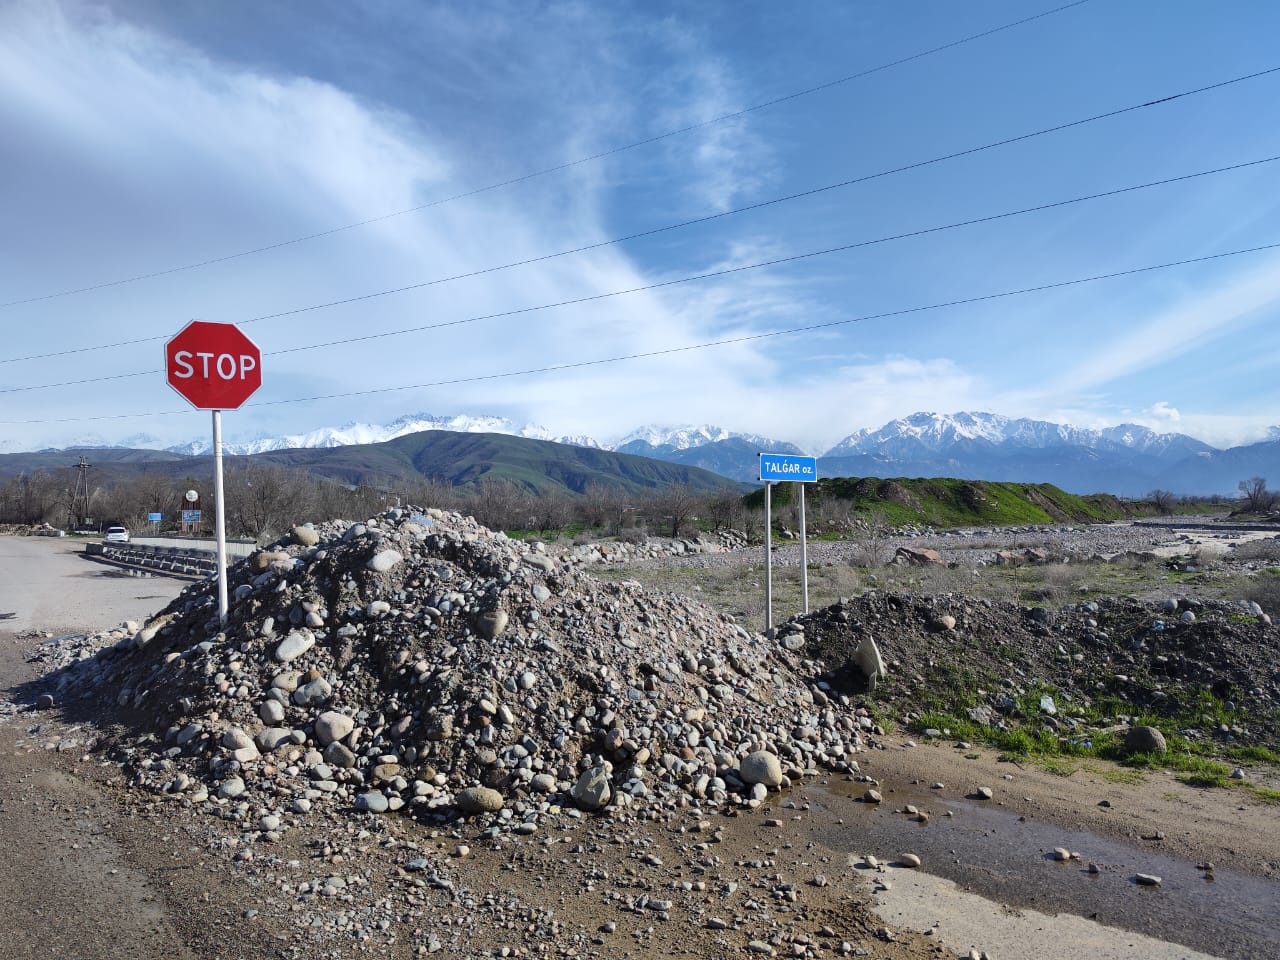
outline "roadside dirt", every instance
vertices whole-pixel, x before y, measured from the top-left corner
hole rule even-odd
[[[1128,958],[1196,956],[1173,941],[1215,957],[1266,958],[1280,933],[1272,911],[1280,861],[1280,820],[1275,809],[1232,791],[1191,789],[1160,773],[1138,780],[1101,762],[1064,777],[1033,766],[999,763],[993,752],[942,745],[906,746],[902,737],[876,738],[882,747],[857,755],[862,774],[877,780],[885,802],[874,807],[859,800],[869,783],[828,776],[771,796],[759,810],[704,817],[692,809],[658,820],[612,816],[562,818],[533,837],[491,843],[478,821],[433,830],[406,818],[345,813],[290,833],[276,846],[252,851],[239,842],[241,828],[123,785],[119,770],[89,748],[100,734],[19,702],[13,715],[0,714],[0,842],[9,853],[0,865],[0,956],[106,958],[412,957],[437,952],[455,956],[742,957],[774,922],[794,935],[762,949],[781,956],[854,954],[894,960],[966,955],[971,947],[1002,957],[1060,956],[1058,952],[1008,952],[958,924],[960,914],[982,914],[972,901],[950,901],[940,893],[948,879],[982,894],[1005,916],[1023,916],[1026,931],[1052,925],[1054,912],[1083,913],[1084,930]],[[0,635],[0,697],[33,677],[34,629],[56,634],[109,627],[159,610],[184,584],[105,576],[66,545],[0,537],[0,610],[18,613]],[[1057,835],[1086,859],[1105,863],[1098,888],[1111,906],[1089,920],[1087,876],[1044,859]],[[362,878],[334,897],[301,895],[304,882],[330,876]],[[890,863],[908,849],[922,852],[922,870],[856,867],[864,853]],[[451,891],[432,887],[409,867],[420,856],[459,880]],[[1199,865],[1210,860],[1225,882],[1227,903],[1209,899]],[[926,924],[892,898],[913,888],[937,915]],[[1154,864],[1164,871],[1164,889],[1140,889],[1130,878]],[[909,803],[932,814],[924,828],[899,811]],[[1043,826],[1029,841],[1007,843],[1006,832]],[[1262,920],[1254,916],[1258,891],[1271,894]],[[989,802],[967,799],[983,784],[994,790]],[[1073,927],[1072,942],[1087,953],[1089,939]],[[889,892],[872,893],[875,880],[891,879]],[[1144,931],[1152,940],[1116,932],[1119,928]]]

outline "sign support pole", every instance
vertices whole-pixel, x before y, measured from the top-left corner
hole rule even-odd
[[[766,570],[765,595],[766,619],[765,623],[766,631],[773,630],[772,593],[772,561],[771,538],[771,481],[764,481],[765,523],[765,550]]]
[[[803,597],[803,610],[804,614],[809,614],[809,595],[807,569],[807,536],[805,514],[805,483],[799,483],[799,519],[801,535],[801,581]]]
[[[218,582],[217,587],[219,622],[224,628],[228,618],[228,592],[226,554],[225,513],[221,428],[221,411],[215,408],[212,412],[212,420],[215,484],[215,533],[217,553],[216,565]]]

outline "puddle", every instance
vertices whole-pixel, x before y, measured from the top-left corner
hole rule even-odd
[[[815,840],[840,854],[875,854],[883,863],[906,851],[918,854],[928,872],[990,900],[1046,914],[1072,914],[1235,960],[1272,959],[1280,938],[1280,882],[1220,868],[1209,876],[1188,862],[1161,854],[1153,845],[1140,848],[1091,833],[1060,828],[1033,820],[1020,821],[1018,814],[978,801],[946,799],[931,791],[897,791],[880,806],[855,801],[867,787],[863,783],[833,782],[827,787],[816,785],[806,790],[807,799],[830,814],[815,824]],[[932,814],[924,825],[899,811],[909,803]],[[1078,852],[1083,859],[1061,862],[1052,859],[1056,846]],[[1138,873],[1158,875],[1162,881],[1159,887],[1140,886],[1134,879]],[[905,869],[889,869],[890,879],[909,873]],[[1086,871],[1091,862],[1101,869],[1096,875]]]

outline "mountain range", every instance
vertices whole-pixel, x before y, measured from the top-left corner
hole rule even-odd
[[[1020,482],[1048,482],[1075,493],[1107,492],[1124,496],[1143,496],[1157,487],[1181,494],[1235,494],[1238,481],[1255,475],[1280,477],[1280,428],[1273,428],[1269,440],[1222,450],[1183,434],[1158,432],[1134,423],[1096,429],[981,412],[946,414],[920,412],[873,429],[858,430],[819,455],[819,476],[941,477]],[[791,442],[711,426],[641,427],[610,443],[583,436],[557,436],[543,427],[490,416],[411,414],[384,425],[357,423],[295,435],[224,444],[229,455],[249,455],[374,445],[425,432],[505,435],[589,450],[639,456],[709,471],[739,482],[758,482],[757,453],[805,454]],[[166,447],[149,437],[132,437],[122,446],[183,456],[202,456],[210,452],[207,440]],[[76,444],[77,448],[108,446],[93,441]]]

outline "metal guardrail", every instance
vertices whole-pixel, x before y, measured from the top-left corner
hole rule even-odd
[[[101,557],[110,562],[122,565],[174,576],[201,579],[216,574],[216,552],[208,550],[188,548],[162,547],[133,544],[103,543],[90,543],[85,545],[87,554]]]

